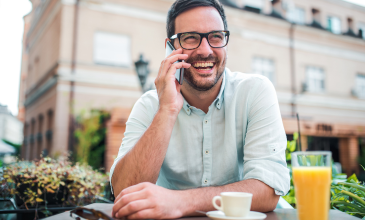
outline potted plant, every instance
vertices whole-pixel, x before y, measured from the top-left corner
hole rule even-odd
[[[1,182],[0,193],[0,197],[14,197],[18,207],[27,209],[32,208],[41,208],[67,206],[78,206],[93,203],[98,196],[103,196],[104,190],[108,183],[108,176],[94,170],[89,166],[76,163],[73,166],[66,156],[56,160],[46,157],[37,161],[29,162],[21,161],[4,168]]]

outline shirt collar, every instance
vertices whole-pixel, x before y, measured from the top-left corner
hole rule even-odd
[[[222,106],[223,98],[224,97],[223,95],[225,87],[226,69],[223,73],[223,78],[219,94],[213,102],[213,103],[216,107],[216,108],[220,110]],[[183,108],[187,115],[190,115],[194,107],[189,104],[185,99],[183,96],[184,101]]]

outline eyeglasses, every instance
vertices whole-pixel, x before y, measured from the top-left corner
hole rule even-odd
[[[192,50],[197,48],[199,47],[201,43],[203,38],[206,38],[209,44],[212,48],[220,48],[224,47],[228,44],[229,36],[230,35],[229,31],[224,30],[222,31],[214,31],[206,33],[190,32],[179,33],[174,35],[170,38],[171,40],[178,39],[179,39],[180,46],[184,49],[188,50]]]
[[[72,217],[76,219],[76,220],[80,220],[80,217],[85,219],[96,220],[102,219],[105,220],[115,220],[102,212],[92,209],[90,209],[82,207],[79,207],[75,209],[70,211],[70,217]],[[74,216],[71,215],[74,214]]]

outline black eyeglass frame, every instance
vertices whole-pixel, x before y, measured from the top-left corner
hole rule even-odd
[[[227,30],[215,30],[217,31],[213,31],[206,33],[192,32],[188,32],[178,33],[170,37],[170,40],[178,39],[180,45],[183,49],[188,50],[193,50],[198,48],[201,44],[203,38],[206,38],[209,45],[213,48],[222,48],[226,46],[227,46],[229,39],[230,32]],[[192,34],[192,33],[201,35],[200,36],[200,41],[197,47],[190,49],[185,48],[181,45],[180,36],[183,34]],[[213,47],[210,43],[208,37],[209,33],[210,34],[216,32],[225,32],[227,37],[226,44],[223,46],[217,47]]]
[[[84,213],[79,213],[77,212],[82,212],[87,211],[91,213],[94,218],[100,219],[100,218],[104,220],[114,220],[114,218],[110,217],[104,213],[103,212],[92,209],[90,209],[83,207],[78,207],[70,211],[70,217],[72,217],[79,220],[81,218],[79,217],[87,219],[88,216],[84,216],[86,215],[88,215],[88,213],[87,213],[84,215],[82,214]],[[73,214],[77,215],[76,217],[71,215]]]

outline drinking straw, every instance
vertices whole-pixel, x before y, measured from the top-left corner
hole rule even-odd
[[[302,151],[301,144],[301,139],[300,128],[299,117],[298,113],[296,113],[297,119],[298,128],[299,142],[299,151]]]

